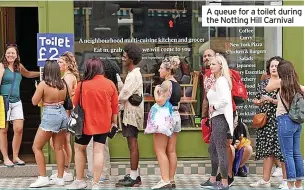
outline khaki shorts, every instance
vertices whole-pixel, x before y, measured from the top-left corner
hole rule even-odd
[[[7,112],[7,121],[22,120],[24,120],[23,108],[22,103],[23,102],[19,101],[15,103],[9,103],[9,108]]]

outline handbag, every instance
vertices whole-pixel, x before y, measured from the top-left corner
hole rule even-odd
[[[295,122],[299,124],[305,123],[304,122],[304,98],[300,93],[296,93],[294,96],[293,100],[290,106],[290,107],[289,111],[283,100],[281,96],[280,94],[280,98],[284,107],[287,112],[290,119]]]
[[[207,116],[205,119],[204,117],[201,121],[202,135],[202,137],[203,139],[206,144],[209,144],[210,143],[210,139],[212,130],[209,122],[209,118]]]
[[[68,131],[78,139],[80,139],[81,138],[83,134],[84,120],[85,115],[84,111],[82,107],[82,88],[83,82],[81,82],[80,87],[80,100],[79,104],[75,106],[75,108],[71,111],[68,123],[67,125]]]
[[[137,94],[135,94],[131,95],[128,99],[129,103],[134,106],[138,106],[142,103],[143,99],[142,94],[141,96]]]
[[[64,102],[64,104],[63,105],[66,110],[72,110],[73,108],[73,104],[71,99],[70,96],[68,88],[68,86],[65,80],[63,80],[64,83],[66,87],[66,96]]]
[[[265,113],[259,113],[254,115],[253,120],[253,127],[256,128],[262,128],[266,125],[267,121],[267,112]]]

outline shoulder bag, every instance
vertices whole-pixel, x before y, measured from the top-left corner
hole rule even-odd
[[[253,127],[258,129],[262,128],[266,125],[267,121],[267,112],[269,111],[264,112],[266,113],[259,113],[254,115],[253,120]]]
[[[71,110],[73,109],[73,105],[72,101],[70,97],[68,86],[65,80],[63,78],[63,81],[66,87],[66,95],[65,100],[63,105],[66,110]]]
[[[300,93],[296,93],[294,96],[293,100],[290,106],[290,109],[288,109],[283,100],[281,96],[280,94],[280,97],[281,101],[287,112],[290,119],[295,122],[299,124],[305,123],[304,122],[304,98]]]
[[[75,107],[71,112],[69,120],[67,125],[68,131],[78,139],[82,137],[83,133],[84,121],[85,114],[83,109],[82,106],[82,88],[83,82],[81,82],[80,87],[80,99],[79,104],[75,106]]]

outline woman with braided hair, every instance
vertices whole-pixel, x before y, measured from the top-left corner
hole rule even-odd
[[[75,57],[72,53],[67,51],[63,55],[62,54],[58,60],[58,63],[60,67],[60,69],[63,74],[62,79],[67,82],[69,94],[72,101],[75,94],[75,90],[77,86],[77,83],[80,79],[79,75],[78,68]],[[63,149],[65,157],[65,169],[63,179],[64,177],[65,182],[68,182],[73,181],[73,176],[71,172],[70,171],[70,165],[72,157],[72,150],[70,142],[70,134],[68,131],[66,134],[66,138]],[[57,178],[57,173],[50,176],[51,181],[52,180],[56,180]],[[54,151],[52,140],[51,138],[50,143]],[[67,110],[67,111],[68,116],[71,112]]]

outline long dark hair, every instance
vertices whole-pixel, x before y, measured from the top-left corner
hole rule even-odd
[[[103,65],[102,61],[98,58],[93,57],[93,58],[88,59],[85,64],[85,67],[83,77],[83,81],[87,80],[91,80],[93,78],[97,75],[103,75],[104,73]]]
[[[281,60],[278,65],[277,69],[279,76],[281,80],[281,96],[288,104],[289,105],[292,103],[294,96],[297,93],[304,95],[301,89],[299,82],[299,78],[297,73],[296,72],[292,63],[286,60]]]
[[[20,60],[19,51],[17,47],[17,45],[13,44],[11,45],[7,45],[3,55],[2,54],[1,62],[4,66],[4,68],[7,68],[9,64],[7,60],[5,54],[6,56],[6,51],[10,48],[14,48],[16,50],[17,58],[15,60],[13,64],[13,68],[15,72],[19,72],[20,70]]]
[[[64,84],[61,78],[61,74],[59,65],[58,65],[57,61],[53,60],[47,60],[44,66],[43,73],[43,82],[44,80],[46,84],[51,87],[56,88],[60,90],[64,89]]]

